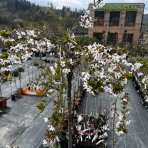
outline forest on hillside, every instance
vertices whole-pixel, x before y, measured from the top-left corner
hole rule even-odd
[[[71,9],[71,8],[63,6],[63,8],[61,9],[56,9],[51,2],[49,5],[49,7],[41,7],[34,4],[31,4],[29,1],[25,0],[1,0],[0,3],[0,28],[3,29],[9,28],[24,27],[31,27],[33,26],[40,29],[46,29],[51,32],[55,33],[59,32],[63,32],[66,28],[71,28],[74,23],[82,12],[82,10],[76,10],[78,9],[72,10]]]

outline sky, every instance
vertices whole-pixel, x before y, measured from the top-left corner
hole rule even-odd
[[[93,2],[95,0],[27,0],[38,5],[43,6],[48,6],[48,3],[49,5],[52,1],[52,3],[54,6],[54,7],[58,8],[62,8],[63,6],[67,6],[72,8],[73,10],[74,8],[81,9],[86,9],[88,8],[88,4]],[[148,0],[104,0],[101,2],[106,3],[130,3],[128,2],[133,3],[145,3],[145,13],[148,13]]]

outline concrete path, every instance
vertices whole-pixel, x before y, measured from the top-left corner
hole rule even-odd
[[[10,98],[8,101],[8,108],[4,110],[2,111],[4,112],[0,112],[0,148],[5,148],[8,143],[8,145],[14,142],[26,129],[36,117],[39,113],[39,111],[36,106],[38,102],[39,102],[41,98],[40,97],[30,96],[24,96],[13,103]]]

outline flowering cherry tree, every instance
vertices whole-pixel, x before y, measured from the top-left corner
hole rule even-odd
[[[10,49],[6,52],[7,56],[1,58],[0,61],[0,76],[2,77],[6,72],[10,72],[11,73],[13,69],[12,66],[14,64],[18,64],[21,66],[22,63],[26,62],[27,59],[31,57],[34,52],[44,53],[46,52],[50,52],[54,46],[55,45],[51,44],[50,40],[46,38],[43,38],[43,36],[41,32],[37,30],[11,30],[7,31],[5,30],[0,32],[0,39],[3,44],[4,48],[5,47]],[[0,92],[2,98],[2,91],[0,88]]]
[[[59,52],[60,59],[54,65],[47,69],[44,75],[48,80],[46,84],[50,86],[49,94],[53,93],[55,89],[58,90],[58,101],[55,101],[55,111],[50,118],[50,122],[51,124],[49,130],[48,128],[47,136],[50,140],[50,144],[54,144],[60,141],[61,137],[60,136],[61,129],[62,119],[61,115],[63,114],[63,106],[62,99],[64,99],[67,90],[68,112],[68,147],[72,147],[72,134],[71,127],[72,129],[71,108],[71,89],[72,81],[74,76],[75,70],[79,67],[81,72],[79,76],[83,82],[83,88],[89,93],[93,95],[98,95],[102,92],[106,92],[115,97],[115,99],[110,101],[114,102],[112,110],[113,112],[113,147],[115,143],[115,130],[118,135],[122,135],[127,133],[126,125],[130,123],[127,118],[128,111],[127,106],[129,99],[129,95],[125,92],[124,88],[127,83],[127,79],[131,77],[132,73],[125,70],[122,64],[126,65],[131,67],[131,71],[138,70],[141,66],[139,62],[134,65],[126,61],[126,54],[120,55],[116,53],[112,52],[112,48],[108,47],[95,43],[91,45],[87,46],[82,46],[76,42],[73,33],[69,31],[65,37],[59,39],[56,46],[55,50]],[[80,23],[81,26],[87,28],[91,27],[93,25],[92,18],[89,17],[90,10],[87,10],[80,18],[81,22]],[[117,103],[118,99],[122,103],[121,112],[117,111]],[[116,116],[118,116],[118,121],[119,122],[115,123]],[[99,5],[91,7],[93,9]],[[58,120],[60,122],[54,122]]]
[[[65,98],[65,94],[67,90],[67,96],[69,111],[68,118],[69,120],[68,125],[70,130],[71,128],[71,91],[71,87],[73,78],[73,74],[78,67],[80,67],[81,72],[79,76],[83,82],[83,88],[89,93],[93,95],[98,95],[102,92],[106,92],[115,97],[114,103],[115,107],[113,108],[114,118],[117,113],[119,117],[119,121],[116,126],[116,133],[121,135],[127,132],[125,125],[128,123],[126,116],[128,112],[127,105],[129,99],[128,94],[124,91],[124,87],[127,83],[127,78],[132,75],[122,67],[121,62],[127,63],[126,58],[126,54],[120,55],[115,53],[111,54],[112,49],[99,44],[95,43],[91,45],[82,47],[81,45],[77,44],[75,39],[71,37],[70,32],[68,37],[63,41],[64,45],[59,45],[60,55],[60,59],[54,65],[47,69],[47,70],[43,75],[48,79],[47,84],[51,88],[49,91],[49,95],[54,89],[59,90],[58,97]],[[116,107],[117,99],[120,99],[122,103],[122,111],[120,114],[116,111]],[[56,113],[58,120],[58,113],[62,115],[62,102],[61,105],[57,105],[58,109]],[[56,132],[62,130],[58,124],[53,124]],[[54,140],[56,141],[57,134]],[[50,131],[48,134],[51,136]],[[72,131],[68,131],[68,133]],[[61,121],[62,123],[62,118]],[[115,125],[115,120],[114,123]],[[51,124],[52,126],[52,121]]]
[[[45,34],[40,31],[30,30],[14,30],[11,32],[2,32],[0,38],[4,43],[6,45],[10,48],[7,59],[0,59],[0,65],[1,71],[10,70],[12,65],[16,63],[19,64],[26,61],[34,52],[45,53],[50,53],[53,49],[59,54],[59,58],[53,66],[45,66],[41,78],[49,89],[47,93],[47,97],[56,92],[56,99],[53,100],[54,104],[54,110],[49,120],[48,118],[44,118],[45,122],[50,122],[46,133],[47,139],[42,142],[46,145],[48,140],[52,146],[59,142],[62,138],[61,132],[62,128],[61,126],[63,122],[64,117],[67,113],[68,123],[68,132],[66,132],[67,137],[68,141],[68,147],[71,148],[72,146],[72,133],[73,135],[72,126],[72,115],[74,114],[72,111],[72,82],[75,81],[74,76],[77,70],[79,72],[77,76],[83,83],[83,89],[93,96],[98,95],[102,92],[106,92],[114,97],[114,99],[110,101],[113,102],[112,112],[113,122],[112,130],[113,147],[115,143],[115,130],[118,135],[122,135],[127,133],[126,125],[130,123],[127,118],[128,110],[127,106],[129,99],[129,95],[125,92],[124,88],[127,83],[127,79],[132,76],[131,72],[125,70],[122,64],[127,65],[131,67],[131,71],[138,70],[142,65],[139,63],[133,64],[126,62],[126,54],[119,55],[113,51],[112,47],[106,47],[102,45],[95,43],[87,46],[83,46],[79,43],[77,41],[75,36],[71,30],[68,30],[64,36],[58,38],[55,44],[52,44],[50,40],[46,38]],[[92,27],[93,23],[92,19],[89,14],[91,10],[86,10],[80,18],[80,26],[87,28]],[[105,135],[99,135],[97,130],[93,134],[93,143],[97,138],[97,136],[103,137]],[[68,109],[68,114],[64,109],[64,103],[67,99]],[[121,111],[117,110],[117,101],[121,101]],[[91,8],[94,9],[99,6],[102,7],[103,5],[98,2]],[[101,139],[95,143],[97,144],[105,142]],[[79,125],[77,128],[80,134],[81,129]],[[107,125],[103,125],[102,129],[103,128],[108,129]],[[82,117],[81,121],[85,119],[81,116],[78,116],[78,119]],[[115,122],[116,117],[118,117],[118,123]]]

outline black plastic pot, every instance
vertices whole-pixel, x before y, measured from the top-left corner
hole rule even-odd
[[[13,101],[17,100],[16,99],[15,95],[11,95],[11,100]]]

